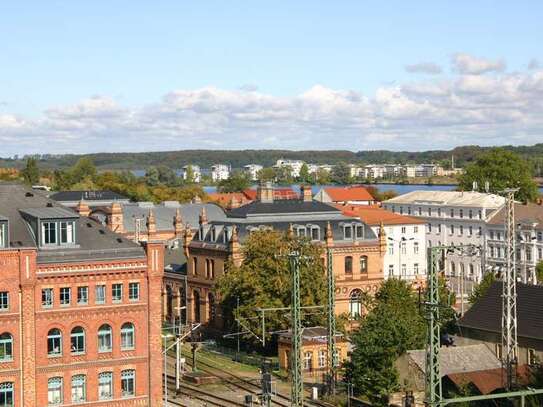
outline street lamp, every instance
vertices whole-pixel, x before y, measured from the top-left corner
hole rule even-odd
[[[391,237],[388,237],[388,240],[398,243],[398,249],[399,253],[398,260],[398,270],[400,278],[401,280],[401,255],[403,243],[414,240],[416,239],[412,237],[410,239],[403,236],[399,239],[395,239]],[[407,275],[406,278],[407,280]]]

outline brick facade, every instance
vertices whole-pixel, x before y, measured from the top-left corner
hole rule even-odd
[[[100,406],[162,406],[162,362],[161,327],[162,315],[160,294],[163,272],[163,244],[148,243],[146,249],[146,258],[99,260],[79,262],[39,263],[36,249],[12,249],[0,250],[0,292],[7,292],[9,297],[9,309],[0,312],[0,334],[9,333],[12,337],[12,359],[0,362],[0,383],[13,383],[15,406],[31,407],[48,405],[48,381],[53,378],[62,378],[61,405],[72,405],[72,378],[77,375],[84,375],[85,405]],[[98,376],[105,372],[111,373],[113,394],[110,400],[99,400]],[[133,370],[135,379],[134,395],[124,398],[121,392],[121,372]],[[98,330],[106,324],[111,328],[111,348],[99,349]],[[83,328],[84,340],[82,351],[75,352],[71,341],[72,329]],[[133,346],[121,346],[121,328],[128,323],[133,325]],[[61,335],[61,345],[58,352],[51,352],[47,335],[57,329]],[[70,304],[60,304],[60,288],[70,288]],[[42,290],[52,289],[52,305],[42,302]],[[113,284],[121,284],[122,299],[113,301]],[[139,296],[130,299],[129,283],[139,284]],[[98,285],[105,286],[104,303],[96,295]],[[81,297],[78,302],[78,287],[83,287]]]

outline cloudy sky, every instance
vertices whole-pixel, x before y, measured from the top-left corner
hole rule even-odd
[[[543,3],[537,0],[509,2],[485,1],[380,1],[272,1],[103,1],[81,2],[24,0],[1,5],[0,27],[0,156],[30,153],[72,153],[110,151],[141,151],[203,148],[210,149],[280,148],[295,149],[373,149],[416,150],[448,148],[468,144],[495,145],[543,143]]]

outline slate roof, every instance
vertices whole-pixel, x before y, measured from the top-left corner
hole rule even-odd
[[[505,198],[494,194],[483,193],[472,191],[424,191],[420,190],[410,192],[385,201],[388,204],[440,204],[446,206],[454,206],[496,208],[501,207],[505,202]]]
[[[178,248],[166,248],[165,253],[164,259],[165,271],[175,273],[182,274],[186,275],[187,269],[187,259],[184,253],[184,250],[181,243]]]
[[[94,200],[103,201],[101,200],[108,201],[118,200],[121,201],[129,201],[129,198],[115,192],[107,190],[91,191],[60,191],[51,195],[50,194],[50,198],[58,202],[71,201],[96,201]]]
[[[124,230],[128,232],[135,232],[135,218],[145,219],[142,223],[142,231],[146,232],[147,229],[146,222],[151,208],[155,217],[156,225],[157,230],[173,230],[174,226],[173,220],[177,210],[179,208],[183,224],[188,224],[194,229],[198,228],[199,220],[199,216],[203,207],[205,207],[208,221],[225,220],[226,216],[224,211],[219,205],[212,203],[200,203],[180,204],[177,202],[172,202],[164,204],[156,205],[150,203],[134,203],[122,204],[123,214],[123,222]]]
[[[38,262],[42,263],[49,262],[79,261],[86,260],[109,260],[119,258],[139,258],[145,256],[144,250],[138,245],[129,240],[123,238],[89,219],[80,217],[76,212],[66,208],[46,197],[44,193],[31,190],[19,184],[0,184],[0,207],[4,216],[9,220],[9,240],[11,248],[38,248]],[[23,216],[23,211],[28,216],[46,217],[41,215],[68,217],[75,219],[75,227],[76,245],[43,249],[39,248],[31,228]]]
[[[530,224],[536,223],[536,229],[543,229],[543,206],[538,204],[530,203],[525,204],[519,203],[515,203],[515,221],[519,223]],[[503,227],[505,220],[505,208],[503,208],[498,211],[489,219],[488,223],[492,225],[499,225]]]
[[[361,205],[345,205],[337,204],[336,207],[342,211],[344,215],[358,217],[367,224],[373,226],[377,226],[382,223],[385,225],[398,225],[425,224],[426,222],[422,219],[403,215],[390,211],[389,211],[377,206]]]
[[[256,215],[261,215],[266,214],[271,215],[305,213],[328,213],[341,212],[337,209],[324,203],[316,201],[307,202],[300,200],[278,200],[271,203],[266,203],[258,201],[254,201],[246,205],[231,210],[227,212],[227,218],[244,218]]]
[[[327,343],[327,328],[318,326],[316,327],[309,327],[303,328],[302,335],[302,340],[304,344],[319,343]],[[279,336],[280,340],[286,341],[290,342],[292,337],[292,331],[288,329],[288,331],[280,334]],[[344,342],[346,341],[345,337],[340,333],[336,333],[335,337],[337,341]]]
[[[476,344],[476,345],[445,347],[440,348],[440,372],[442,376],[456,373],[471,372],[483,370],[488,370],[501,368],[501,362],[491,350],[484,344]],[[411,362],[415,363],[418,368],[425,373],[426,357],[426,350],[411,350],[407,352],[407,356]]]
[[[273,190],[273,194],[274,200],[282,200],[299,199],[300,195],[295,191],[291,188],[287,187],[274,187]],[[253,200],[257,199],[257,189],[247,189],[242,192],[248,199]]]
[[[521,337],[539,340],[543,340],[543,286],[517,283],[517,308],[518,336]],[[482,298],[474,304],[458,322],[460,328],[469,328],[501,334],[502,300],[502,281],[496,281],[490,287]]]

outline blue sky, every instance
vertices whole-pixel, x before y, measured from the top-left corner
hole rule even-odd
[[[143,128],[141,122],[126,125],[126,118],[159,110],[173,113],[164,101],[174,99],[177,113],[180,102],[186,111],[186,100],[203,97],[191,93],[205,88],[226,93],[227,109],[246,93],[259,95],[270,103],[264,107],[268,112],[286,99],[296,107],[300,96],[317,86],[346,97],[353,92],[373,103],[381,89],[391,89],[415,83],[430,85],[461,80],[474,74],[469,69],[461,72],[451,60],[458,54],[501,63],[503,67],[475,73],[491,79],[521,75],[528,81],[538,70],[537,61],[543,62],[543,25],[543,2],[455,1],[446,2],[288,1],[261,2],[257,1],[100,1],[84,2],[52,1],[21,1],[3,4],[0,14],[1,62],[0,67],[0,139],[11,145],[6,149],[12,153],[31,152],[40,136],[45,148],[64,152],[69,147],[79,152],[100,149],[83,141],[90,138],[97,142],[113,135],[116,140],[112,148],[125,151],[133,149],[131,130]],[[371,148],[375,140],[368,129],[344,124],[360,114],[351,110],[338,112],[333,123],[327,123],[326,135],[315,135],[316,121],[301,123],[277,123],[268,119],[232,124],[232,116],[239,118],[241,111],[237,110],[226,118],[205,116],[191,104],[191,117],[177,117],[172,124],[163,116],[152,116],[153,125],[144,132],[158,142],[136,147],[142,149],[272,147],[301,149],[312,143],[314,148],[332,148],[336,145],[328,138],[333,134],[338,148]],[[543,141],[540,124],[525,118],[514,124],[510,116],[507,127],[486,128],[481,144],[505,143],[504,134],[514,128],[512,142]],[[423,122],[408,128],[380,124],[371,127],[371,132],[380,134],[383,129],[395,136],[381,138],[384,148],[438,148],[437,140],[427,135],[425,140],[413,144],[414,133],[428,126]],[[469,132],[455,124],[440,124],[439,133],[450,146],[469,142]],[[406,70],[406,66],[432,62],[442,73],[430,75]],[[321,114],[339,103],[325,91],[318,95]],[[112,117],[105,109],[122,110],[123,126],[100,119]],[[74,125],[74,109],[84,116]],[[59,123],[60,110],[64,121],[68,110],[70,123]],[[204,124],[191,128],[190,121],[202,120]],[[291,143],[292,137],[304,140],[302,144]],[[282,133],[288,128],[288,139],[272,132]],[[93,114],[96,121],[90,126],[88,122]],[[161,144],[166,132],[169,142]],[[379,113],[373,113],[372,120],[381,117]]]

